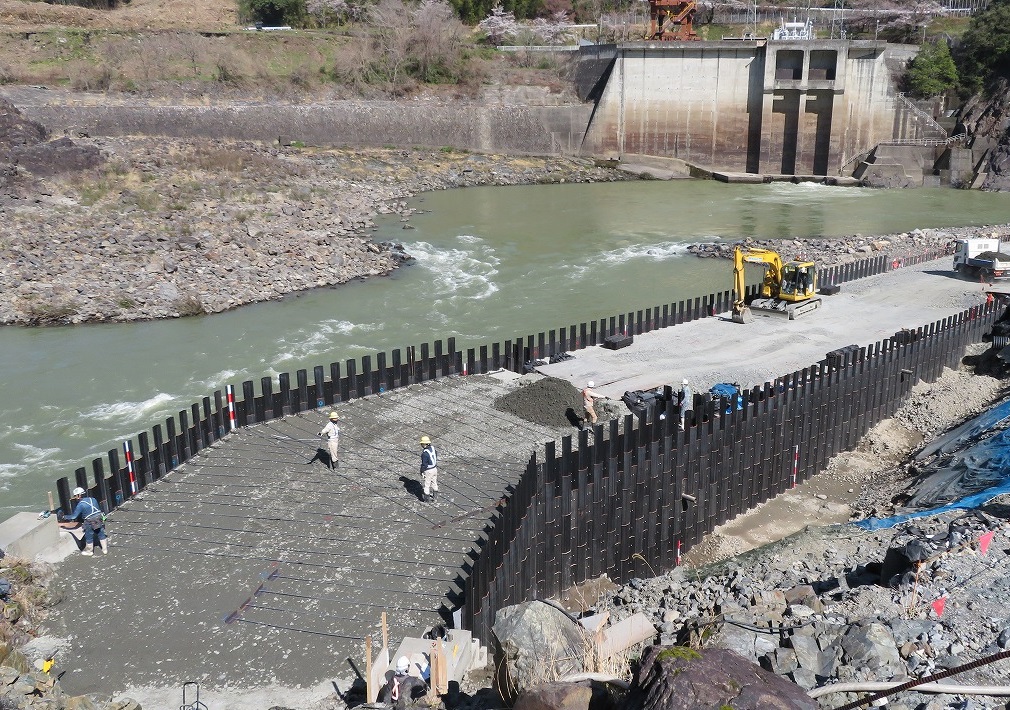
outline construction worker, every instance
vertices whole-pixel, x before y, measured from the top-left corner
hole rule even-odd
[[[594,406],[594,400],[601,396],[593,390],[594,385],[594,381],[588,381],[586,386],[581,392],[583,400],[583,404],[585,415],[583,419],[583,425],[587,421],[594,426],[597,422],[597,415]]]
[[[380,691],[377,700],[382,703],[391,703],[395,710],[403,710],[408,702],[412,702],[424,696],[427,692],[427,685],[423,680],[409,673],[410,661],[406,656],[402,656],[397,660],[394,674],[389,678],[386,684]]]
[[[438,472],[437,463],[437,455],[430,438],[426,435],[420,437],[420,443],[422,447],[420,470],[423,480],[423,501],[435,501],[438,490],[437,479]]]
[[[319,433],[326,443],[329,460],[329,469],[336,470],[338,463],[339,429],[338,423],[339,419],[339,414],[335,411],[331,411],[328,416],[329,421]]]
[[[684,430],[688,421],[691,417],[693,410],[693,405],[694,401],[693,393],[686,378],[682,380],[682,386],[679,395],[679,407],[681,416],[680,423],[680,429]]]
[[[108,554],[108,541],[105,529],[105,516],[97,500],[91,496],[87,496],[84,488],[78,487],[72,491],[71,502],[77,502],[72,512],[66,520],[79,520],[83,526],[85,545],[82,555],[87,556],[92,556],[96,533],[102,552]]]

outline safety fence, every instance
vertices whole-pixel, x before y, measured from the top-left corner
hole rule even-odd
[[[253,380],[242,382],[239,397],[231,384],[152,428],[92,461],[90,472],[84,466],[74,470],[74,484],[91,492],[108,513],[236,428],[342,402],[441,377],[489,372],[501,369],[521,372],[531,363],[563,353],[601,344],[610,336],[621,334],[637,335],[707,317],[729,310],[732,303],[731,290],[703,296],[486,345],[457,351],[454,338],[369,356],[317,366],[311,371],[298,369],[292,382],[291,373],[279,374],[275,391],[273,377],[261,377],[258,395]],[[834,285],[888,271],[900,264],[885,255],[824,269],[820,273],[821,285]],[[70,511],[70,478],[62,477],[56,483],[60,509]],[[751,285],[747,292],[755,293],[757,286]]]
[[[478,637],[489,643],[496,610],[523,601],[562,595],[574,585],[606,573],[617,584],[676,568],[684,554],[714,528],[823,470],[832,456],[853,448],[870,427],[893,414],[917,380],[934,381],[945,367],[955,367],[969,344],[978,342],[1004,309],[990,302],[917,329],[905,330],[870,346],[842,348],[816,364],[743,393],[743,403],[699,400],[683,431],[669,386],[665,397],[636,422],[629,414],[621,428],[617,419],[580,433],[575,448],[571,436],[547,444],[541,461],[534,454],[523,475],[495,516],[465,582],[463,624]]]

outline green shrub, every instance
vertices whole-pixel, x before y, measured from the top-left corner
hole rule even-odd
[[[977,91],[999,77],[1010,77],[1010,0],[993,0],[987,9],[976,15],[964,35],[956,59],[962,86],[969,92]]]
[[[927,98],[939,95],[956,87],[958,83],[958,73],[946,42],[942,40],[934,43],[923,44],[917,56],[909,62],[905,76],[908,92],[915,98]]]

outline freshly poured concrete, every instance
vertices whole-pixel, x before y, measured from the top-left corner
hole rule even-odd
[[[509,390],[515,375],[506,373],[431,382],[338,406],[342,427],[340,468],[332,473],[316,457],[325,410],[241,429],[154,485],[109,517],[110,556],[72,557],[62,564],[58,582],[66,588],[67,600],[55,608],[49,633],[73,636],[73,651],[58,658],[66,691],[110,693],[121,689],[159,687],[132,693],[162,707],[171,699],[177,707],[183,681],[200,681],[204,695],[236,708],[233,689],[261,689],[274,685],[327,691],[325,684],[339,679],[343,688],[364,668],[364,636],[371,633],[378,652],[380,614],[386,610],[394,649],[405,635],[420,636],[429,625],[446,622],[439,608],[454,605],[468,555],[507,486],[517,481],[533,451],[566,432],[537,426],[492,409],[492,401]],[[436,504],[419,501],[420,435],[430,434],[439,452],[439,497]]]

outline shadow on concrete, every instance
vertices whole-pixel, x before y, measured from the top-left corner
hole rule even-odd
[[[409,494],[414,496],[418,500],[422,502],[425,501],[422,483],[406,476],[400,476],[399,479],[403,484],[405,491]]]
[[[306,465],[310,465],[316,462],[320,462],[329,467],[330,465],[330,460],[328,452],[322,448],[317,448],[314,456],[306,462]]]

